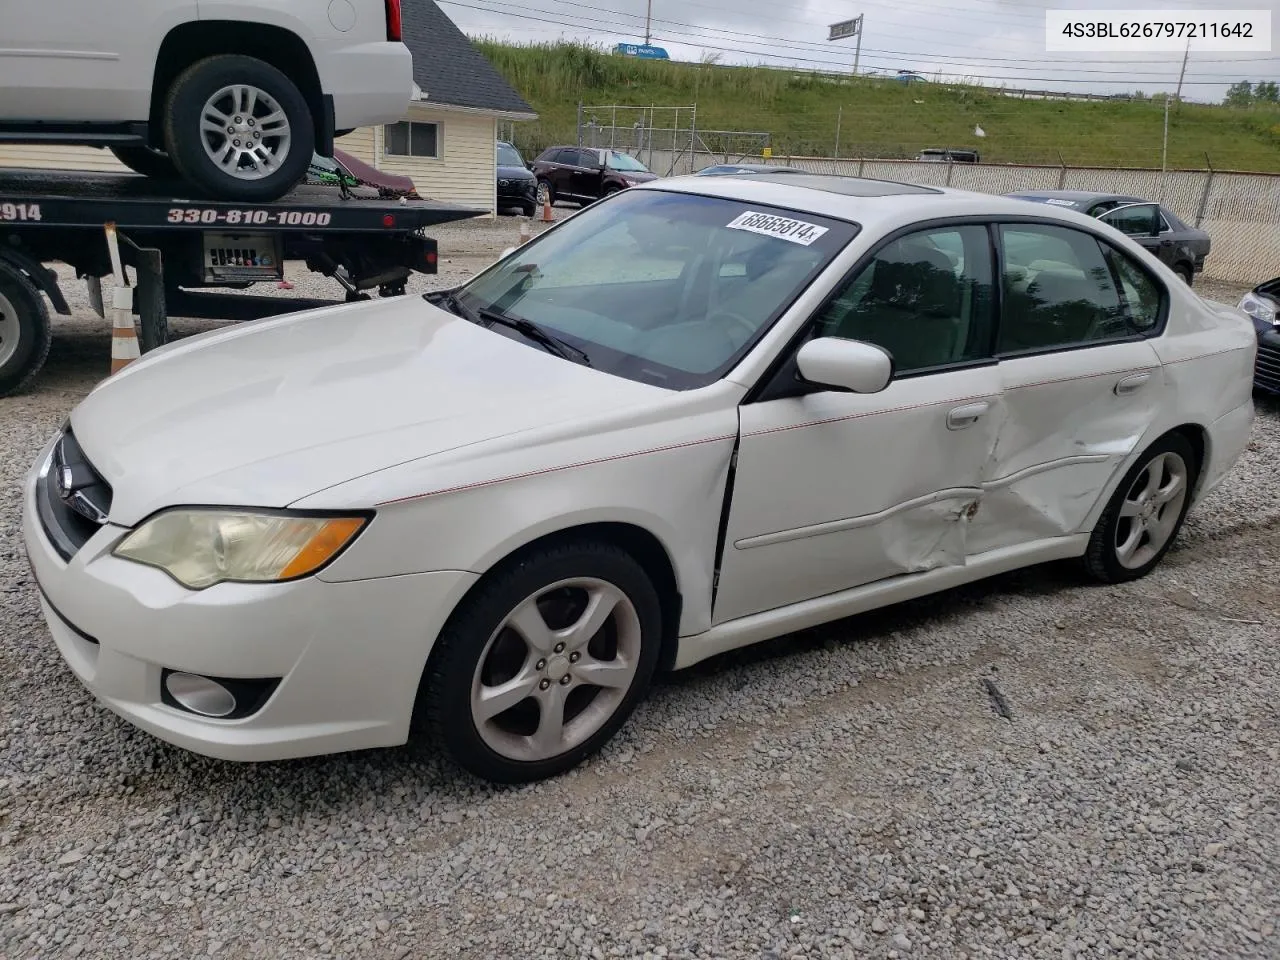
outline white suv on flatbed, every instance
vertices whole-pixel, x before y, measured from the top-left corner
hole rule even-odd
[[[4,14],[18,0],[0,0],[0,143],[83,144],[108,147],[131,169],[158,178],[179,174],[210,195],[230,200],[267,201],[280,197],[302,178],[314,152],[331,156],[334,136],[358,127],[401,120],[412,93],[412,57],[401,40],[400,0],[68,0],[30,3]]]

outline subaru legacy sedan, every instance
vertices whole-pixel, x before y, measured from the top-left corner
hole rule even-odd
[[[1251,430],[1255,328],[1239,309],[1208,304],[1126,235],[1083,213],[1011,199],[866,179],[764,174],[665,180],[627,190],[564,221],[452,291],[321,309],[203,334],[157,349],[94,389],[47,444],[25,481],[24,535],[52,639],[72,671],[103,704],[151,734],[199,753],[246,762],[396,745],[424,737],[482,779],[517,783],[557,775],[599,750],[626,720],[659,669],[682,668],[727,650],[1031,564],[1074,558],[1091,577],[1114,584],[1146,575],[1161,561],[1189,511],[1242,454]]]

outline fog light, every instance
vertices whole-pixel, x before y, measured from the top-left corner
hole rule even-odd
[[[187,673],[174,672],[168,674],[165,680],[166,690],[178,704],[191,711],[208,717],[225,717],[235,712],[237,702],[232,692],[218,682],[208,678]]]

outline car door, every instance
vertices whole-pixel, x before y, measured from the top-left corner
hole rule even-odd
[[[574,173],[579,161],[580,151],[576,148],[566,148],[559,151],[554,158],[555,163],[551,169],[549,178],[557,194],[563,196],[569,196],[575,193],[573,182]]]
[[[1163,221],[1159,205],[1154,203],[1135,203],[1118,206],[1098,217],[1103,222],[1107,223],[1133,239],[1159,259],[1168,264],[1173,265],[1175,251],[1171,231],[1162,232],[1162,228],[1168,226]]]
[[[603,150],[582,148],[578,152],[578,161],[572,173],[572,192],[579,197],[596,198],[601,195],[603,182]]]
[[[1092,233],[1052,223],[1004,223],[997,228],[1001,261],[1001,300],[996,347],[1006,417],[996,455],[986,481],[984,503],[971,522],[969,544],[977,552],[1082,532],[1091,511],[1156,418],[1164,397],[1163,369],[1148,338],[1159,331],[1167,304],[1167,291],[1146,267]]]
[[[0,121],[89,122],[115,123],[147,121],[150,109],[150,89],[159,46],[165,34],[177,23],[197,20],[196,0],[42,0],[34,3],[0,0]]]
[[[998,371],[990,356],[992,301],[991,245],[985,225],[942,225],[891,239],[840,284],[801,337],[834,336],[873,342],[894,356],[895,376],[884,392],[865,395],[822,389],[795,389],[794,352],[757,397],[740,408],[740,438],[713,619],[722,622],[895,576],[965,563],[967,517],[982,497],[981,476],[993,450],[1003,414]]]

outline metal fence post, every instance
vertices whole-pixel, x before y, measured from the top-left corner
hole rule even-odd
[[[1065,184],[1067,168],[1064,159],[1059,150],[1058,154],[1060,171],[1057,189],[1063,189]]]
[[[839,150],[842,116],[842,104],[838,109],[835,136],[835,142],[833,158],[839,160]]]
[[[857,176],[861,177],[863,174],[865,162],[865,158],[859,158],[858,171]]]
[[[583,145],[582,132],[582,118],[583,104],[580,99],[577,104],[577,115],[576,119],[577,135],[577,141],[576,145],[580,147]]]
[[[1206,151],[1205,157],[1208,170],[1203,189],[1195,220],[1195,224],[1196,228],[1200,228],[1205,213],[1207,208],[1207,204],[1215,176],[1215,172],[1210,159]]]
[[[951,185],[954,168],[954,163],[948,152],[947,163],[947,175],[945,185],[949,187]]]

